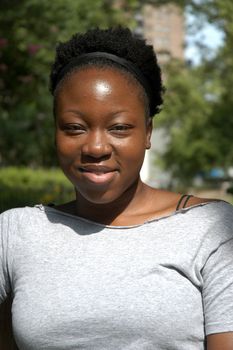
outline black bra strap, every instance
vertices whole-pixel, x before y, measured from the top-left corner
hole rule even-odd
[[[192,196],[193,198],[193,195],[187,195],[187,197],[183,205],[183,208],[185,208],[187,203]]]
[[[189,195],[185,194],[181,196],[179,200],[177,205],[176,210],[177,211],[181,208],[185,208],[188,201],[192,196],[193,198],[193,195]],[[182,205],[182,201],[184,200],[184,202]]]

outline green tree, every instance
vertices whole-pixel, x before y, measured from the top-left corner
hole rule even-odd
[[[232,73],[233,65],[232,55],[233,49],[233,4],[231,0],[203,0],[202,2],[188,1],[190,11],[200,16],[198,21],[211,21],[223,31],[225,38],[222,46],[214,57],[208,56],[208,50],[204,50],[203,60],[198,67],[189,67],[173,61],[166,69],[167,79],[166,83],[167,91],[165,95],[165,106],[161,116],[161,121],[157,123],[168,131],[169,141],[165,153],[161,156],[161,160],[166,169],[170,170],[173,176],[183,182],[190,183],[195,175],[199,172],[206,172],[215,167],[220,167],[226,170],[233,164],[233,150],[232,145],[233,123],[232,113],[233,109],[233,96],[231,92],[233,81]]]
[[[155,127],[162,127],[167,131],[168,139],[166,150],[161,156],[161,162],[165,168],[171,171],[172,175],[187,185],[196,173],[200,171],[208,171],[215,163],[216,154],[218,153],[217,145],[213,145],[208,125],[214,102],[213,93],[217,94],[217,87],[207,82],[203,82],[203,67],[188,67],[180,62],[171,62],[166,71],[167,75],[165,101],[163,110],[155,123]]]

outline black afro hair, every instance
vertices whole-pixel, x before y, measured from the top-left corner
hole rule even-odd
[[[50,90],[53,95],[54,93],[57,82],[57,78],[62,69],[74,58],[86,53],[95,52],[105,52],[113,54],[123,58],[133,63],[141,72],[147,80],[152,91],[152,96],[150,99],[150,115],[151,117],[158,113],[163,102],[163,89],[161,77],[161,71],[157,61],[157,59],[152,46],[146,44],[145,40],[139,38],[133,35],[129,29],[120,26],[115,28],[103,29],[98,28],[89,30],[85,34],[79,33],[73,35],[71,39],[64,43],[60,43],[57,47],[55,61],[52,67],[50,78]],[[104,65],[108,65],[106,61]]]

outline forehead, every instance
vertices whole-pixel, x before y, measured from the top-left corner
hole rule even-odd
[[[141,91],[137,84],[128,80],[128,77],[120,71],[110,68],[106,69],[102,69],[91,67],[75,70],[65,79],[56,94],[55,99],[55,114],[63,113],[63,111],[76,108],[86,115],[102,114],[106,115],[115,113],[120,110],[126,110],[135,115],[146,116],[145,102],[141,95]],[[139,114],[135,113],[139,110]]]
[[[57,95],[58,99],[66,97],[67,99],[72,97],[80,99],[82,98],[84,99],[89,98],[90,100],[97,99],[110,99],[123,97],[127,94],[131,100],[133,99],[137,100],[138,90],[138,86],[129,82],[125,75],[118,71],[110,69],[86,68],[84,69],[80,69],[69,74],[63,82]]]
[[[114,82],[117,82],[118,85],[129,85],[131,89],[134,89],[135,93],[140,92],[141,94],[145,93],[143,88],[134,76],[124,68],[119,66],[111,65],[104,65],[99,63],[96,65],[89,65],[89,64],[76,67],[73,67],[64,77],[59,83],[55,91],[55,97],[59,91],[68,83],[76,81],[76,83],[80,82],[84,79],[90,83],[95,83],[95,80],[98,76],[98,84],[100,89],[104,90],[104,85],[100,83],[100,79],[102,82],[108,80],[114,85]]]

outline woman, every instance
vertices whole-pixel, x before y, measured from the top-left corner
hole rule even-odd
[[[56,59],[51,72],[51,91],[54,96],[54,111],[56,126],[56,143],[58,158],[62,169],[75,188],[77,200],[62,205],[50,207],[41,205],[7,211],[1,217],[1,241],[0,300],[4,300],[10,292],[13,296],[12,312],[14,335],[20,350],[63,349],[174,349],[185,350],[190,349],[233,350],[233,260],[232,207],[224,202],[206,200],[151,188],[141,181],[139,174],[146,149],[150,148],[152,117],[159,112],[163,91],[159,68],[152,48],[133,36],[128,29],[117,28],[105,30],[97,29],[73,36],[71,40],[58,46]]]

